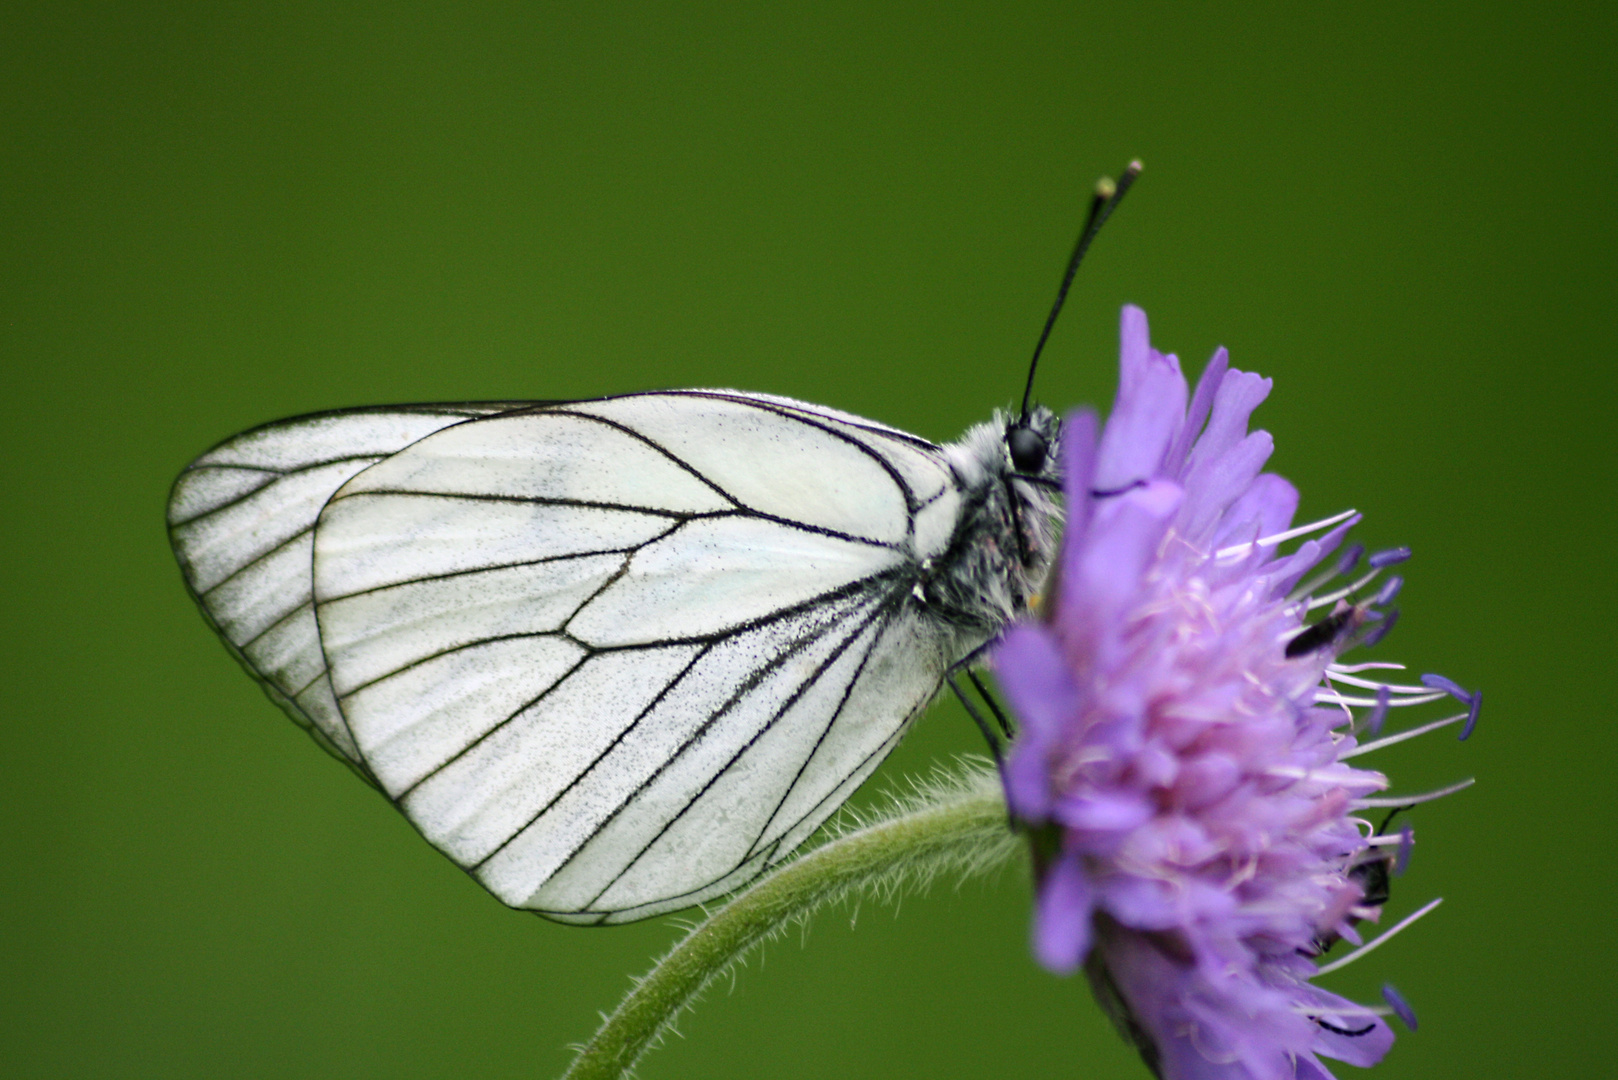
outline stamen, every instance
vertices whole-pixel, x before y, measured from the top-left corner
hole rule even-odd
[[[1472,695],[1457,683],[1442,675],[1429,673],[1421,675],[1420,680],[1423,685],[1445,692],[1466,703],[1470,703]]]
[[[1365,636],[1360,643],[1360,647],[1368,648],[1374,646],[1387,636],[1397,622],[1400,614],[1399,609],[1393,608],[1387,611],[1382,618]]]
[[[1410,806],[1438,799],[1465,789],[1476,783],[1475,778],[1468,778],[1450,786],[1421,794],[1396,798],[1366,798],[1354,800],[1353,805],[1357,808],[1389,808]]]
[[[1408,547],[1402,546],[1373,553],[1367,561],[1369,566],[1380,568],[1404,562],[1411,557],[1413,551]]]
[[[1387,786],[1386,779],[1375,773],[1361,772],[1356,776],[1352,770],[1342,770],[1331,764],[1323,768],[1311,768],[1289,765],[1276,765],[1263,770],[1264,774],[1272,777],[1330,784],[1356,783],[1360,786],[1381,789]],[[1366,800],[1356,800],[1357,806]]]
[[[1394,662],[1364,662],[1348,665],[1334,663],[1328,665],[1327,672],[1354,673],[1367,670],[1405,670],[1407,666]]]
[[[1458,684],[1444,676],[1430,673],[1420,676],[1423,684],[1451,695],[1469,706],[1469,711],[1466,724],[1458,737],[1462,742],[1471,735],[1477,723],[1481,710],[1482,694],[1481,690],[1469,692]]]
[[[1338,755],[1338,760],[1345,760],[1408,740],[1429,732],[1466,720],[1466,714],[1457,714],[1452,716],[1363,744]]]
[[[1338,571],[1334,565],[1325,569],[1304,580],[1293,586],[1287,596],[1287,602],[1294,603],[1311,596],[1319,588],[1335,580],[1340,576]]]
[[[1394,877],[1402,876],[1407,868],[1413,844],[1413,827],[1407,823],[1399,832],[1399,847],[1391,871]]]
[[[1339,523],[1355,515],[1357,511],[1349,509],[1331,517],[1324,519],[1269,536],[1260,538],[1255,541],[1221,549],[1216,552],[1216,557],[1221,559],[1245,555],[1255,547],[1272,547],[1291,539],[1309,534]]]
[[[1384,999],[1409,1030],[1414,1031],[1418,1028],[1416,1013],[1392,984],[1384,983],[1381,992]]]
[[[1339,556],[1335,563],[1302,583],[1294,586],[1288,596],[1290,602],[1309,596],[1318,588],[1352,571],[1357,565],[1364,552],[1364,544],[1355,544]],[[1336,592],[1331,599],[1339,598],[1348,594],[1355,586]],[[1331,600],[1311,602],[1309,607],[1313,608]]]
[[[1366,586],[1380,574],[1380,570],[1374,570],[1344,587],[1319,597],[1313,598],[1308,602],[1306,610],[1312,610],[1350,596]]]
[[[1374,737],[1380,733],[1390,707],[1392,690],[1391,686],[1384,684],[1378,690],[1376,703],[1366,720],[1366,730]]]
[[[1458,737],[1459,741],[1464,741],[1472,734],[1480,716],[1482,697],[1481,689],[1473,693],[1471,704],[1466,723]]]
[[[1341,968],[1370,952],[1433,910],[1443,902],[1441,897],[1431,901],[1377,937],[1335,961],[1321,966],[1316,971],[1316,976],[1323,975]]]
[[[1397,596],[1404,582],[1402,577],[1397,575],[1390,578],[1383,586],[1374,599],[1373,603],[1379,606],[1388,604]]]
[[[1378,703],[1376,698],[1347,696],[1331,688],[1316,688],[1314,703],[1323,704],[1373,707]],[[1390,701],[1390,707],[1403,707],[1424,704],[1442,699],[1446,694],[1435,692],[1431,692],[1424,695],[1403,697]]]
[[[1292,1011],[1312,1017],[1320,1016],[1337,1017],[1357,1017],[1371,1016],[1382,1017],[1394,1015],[1394,1010],[1387,1005],[1378,1006],[1362,1005],[1352,1002],[1348,1007],[1308,1004],[1297,1004],[1292,1007]]]
[[[1346,674],[1346,669],[1338,668],[1334,665],[1328,667],[1325,673],[1326,678],[1332,681],[1369,689],[1379,689],[1386,687],[1391,693],[1423,695],[1431,697],[1433,693],[1430,688],[1422,686],[1391,684],[1359,678]]]
[[[1345,575],[1356,567],[1360,559],[1364,555],[1365,549],[1364,544],[1354,543],[1338,557],[1335,568],[1335,575]]]

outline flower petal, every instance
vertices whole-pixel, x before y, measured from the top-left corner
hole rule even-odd
[[[1042,627],[1022,623],[1008,631],[993,660],[995,671],[1016,671],[1016,677],[1001,680],[1001,687],[1023,728],[1004,769],[1008,805],[1014,815],[1026,820],[1040,820],[1048,814],[1051,800],[1048,757],[1070,717],[1078,710],[1083,698],[1053,636]]]
[[[1186,478],[1186,502],[1177,524],[1180,532],[1198,546],[1206,546],[1214,526],[1229,507],[1248,491],[1273,451],[1273,440],[1268,432],[1260,430],[1247,435],[1227,453],[1202,458],[1191,467]]]
[[[1060,605],[1076,616],[1074,629],[1082,631],[1086,623],[1097,627],[1115,625],[1120,610],[1139,588],[1141,574],[1177,507],[1182,493],[1178,485],[1168,481],[1154,481],[1108,500],[1097,507],[1087,536],[1065,545]]]
[[[1245,536],[1238,535],[1250,530],[1256,522],[1258,537],[1271,536],[1286,530],[1292,522],[1299,500],[1297,489],[1289,482],[1273,472],[1259,475],[1242,495],[1225,511],[1211,546],[1217,550],[1233,543],[1245,542]]]
[[[1327,1070],[1310,1054],[1297,1058],[1293,1080],[1336,1080],[1336,1076]]]
[[[1296,583],[1323,558],[1334,551],[1348,532],[1361,520],[1360,515],[1355,514],[1321,537],[1305,541],[1291,554],[1273,562],[1266,570],[1269,579],[1272,595],[1281,596],[1289,592]]]
[[[1148,800],[1131,792],[1101,792],[1055,799],[1050,811],[1051,818],[1070,828],[1097,831],[1118,831],[1132,829],[1146,822],[1153,816],[1154,808]]]
[[[1067,518],[1065,527],[1068,535],[1083,536],[1088,526],[1093,502],[1092,494],[1095,467],[1098,420],[1093,410],[1081,409],[1069,413],[1064,420],[1060,440]]]
[[[1039,887],[1033,932],[1033,953],[1042,965],[1056,974],[1070,974],[1083,962],[1091,946],[1091,889],[1080,860],[1074,855],[1064,855],[1049,867]]]
[[[1175,358],[1152,351],[1147,340],[1145,316],[1138,308],[1126,307],[1120,323],[1124,357],[1116,401],[1099,444],[1094,488],[1103,491],[1114,491],[1160,475],[1165,453],[1184,420],[1187,387]]]
[[[1312,986],[1307,986],[1309,1004],[1321,1009],[1320,1017],[1333,1026],[1356,1034],[1343,1034],[1318,1024],[1313,1052],[1360,1067],[1368,1067],[1379,1062],[1391,1047],[1394,1037],[1393,1031],[1383,1020],[1347,999]]]
[[[1200,378],[1186,415],[1185,421],[1165,457],[1164,469],[1169,478],[1183,479],[1186,457],[1193,443],[1201,433],[1210,411],[1217,390],[1228,368],[1228,351],[1222,346],[1215,350]]]
[[[1188,457],[1186,475],[1201,462],[1225,455],[1246,435],[1251,414],[1268,395],[1273,381],[1251,373],[1229,368],[1224,374],[1216,391],[1207,427],[1193,445]]]

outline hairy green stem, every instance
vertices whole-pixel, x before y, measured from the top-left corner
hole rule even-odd
[[[1001,866],[1020,845],[1008,826],[999,780],[993,770],[974,765],[957,774],[938,776],[884,811],[854,819],[824,843],[737,893],[687,934],[636,985],[581,1050],[562,1080],[617,1080],[625,1075],[706,987],[763,942],[822,906],[852,895],[873,893],[883,898],[926,885],[941,874],[968,877]]]

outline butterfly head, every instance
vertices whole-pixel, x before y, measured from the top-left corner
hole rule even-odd
[[[1002,419],[1002,441],[1001,488],[1006,495],[1005,521],[1012,534],[1009,549],[1017,553],[1020,601],[1018,607],[1019,615],[1044,579],[1052,561],[1061,517],[1060,418],[1050,409],[1036,405],[1026,412]]]
[[[1005,422],[1003,440],[1012,475],[1030,479],[1048,486],[1056,486],[1056,446],[1060,430],[1060,421],[1054,412],[1041,406],[1035,406],[1026,413],[1013,416]]]
[[[1006,432],[1005,439],[1008,453],[1014,468],[1021,473],[1040,474],[1049,455],[1050,446],[1046,438],[1033,428],[1015,422]]]

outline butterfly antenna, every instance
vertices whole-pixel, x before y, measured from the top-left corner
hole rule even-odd
[[[1086,221],[1069,259],[1055,300],[1033,354],[1020,410],[1021,419],[1026,420],[1038,361],[1064,303],[1075,274],[1089,246],[1130,188],[1143,167],[1138,159],[1129,163],[1116,182],[1104,176],[1095,185]]]

